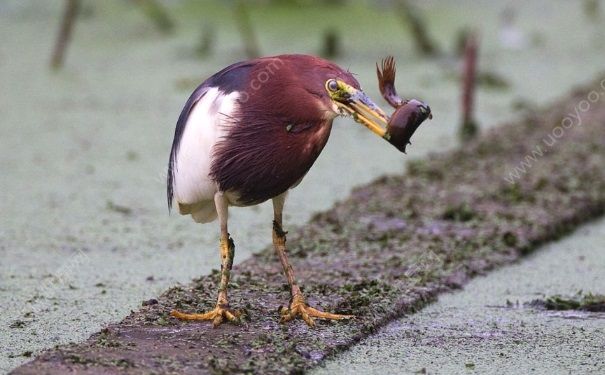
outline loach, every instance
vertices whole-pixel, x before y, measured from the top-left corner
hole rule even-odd
[[[421,123],[427,119],[432,119],[432,115],[430,107],[423,102],[415,99],[407,100],[400,97],[397,93],[394,84],[396,71],[394,58],[391,55],[382,61],[382,69],[377,65],[377,73],[380,91],[385,100],[396,109],[389,121],[384,138],[386,139],[399,150],[405,153],[407,145],[411,144],[410,139]]]

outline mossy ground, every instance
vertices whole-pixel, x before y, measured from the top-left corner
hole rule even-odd
[[[556,144],[535,161],[513,184],[507,181],[510,172],[570,114],[576,110],[591,90],[602,90],[597,83],[576,91],[568,98],[539,113],[533,113],[518,123],[503,126],[453,152],[433,156],[413,164],[407,175],[385,177],[354,191],[351,196],[331,209],[317,215],[305,226],[291,231],[288,243],[293,264],[310,304],[332,311],[357,315],[353,321],[319,322],[313,330],[300,321],[282,325],[278,323],[277,307],[288,303],[288,289],[272,249],[267,249],[234,268],[230,292],[232,306],[246,310],[248,320],[240,326],[224,325],[215,330],[208,323],[183,323],[169,317],[168,312],[175,307],[188,311],[209,310],[214,302],[218,277],[216,273],[194,280],[192,284],[173,288],[117,324],[111,325],[85,342],[61,347],[48,351],[30,363],[17,369],[15,373],[62,373],[75,370],[93,373],[122,372],[136,373],[197,372],[224,373],[235,372],[286,373],[303,371],[330,355],[351,345],[394,318],[421,308],[440,292],[463,285],[469,277],[516,259],[544,242],[558,238],[579,224],[603,213],[605,206],[605,134],[602,127],[605,120],[604,92],[582,115],[582,125],[565,130]]]
[[[574,310],[594,312],[605,312],[605,295],[599,294],[594,294],[591,292],[586,293],[579,291],[576,295],[570,296],[554,295],[532,301],[529,306],[541,308],[548,310]]]

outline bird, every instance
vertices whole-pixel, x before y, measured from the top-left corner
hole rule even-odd
[[[324,148],[329,137],[334,119],[339,116],[351,117],[382,138],[388,138],[386,130],[390,117],[366,95],[352,73],[327,60],[312,55],[288,54],[253,59],[232,64],[212,75],[197,87],[186,102],[178,118],[168,164],[167,183],[167,195],[169,212],[175,204],[180,214],[190,215],[196,223],[208,223],[218,219],[220,230],[219,248],[221,260],[220,278],[216,305],[211,311],[188,313],[172,309],[171,316],[186,321],[211,321],[214,327],[224,322],[239,323],[243,318],[243,312],[229,306],[228,288],[236,245],[228,230],[228,207],[253,206],[272,199],[273,207],[272,241],[290,288],[289,307],[279,309],[281,323],[301,318],[311,327],[317,319],[336,320],[349,319],[354,316],[321,311],[309,305],[298,284],[287,254],[286,233],[283,228],[283,211],[288,191],[296,187],[310,169]]]

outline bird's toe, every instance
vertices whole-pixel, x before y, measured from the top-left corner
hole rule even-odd
[[[185,313],[175,310],[170,313],[171,316],[180,320],[193,321],[212,321],[213,327],[217,327],[221,324],[226,321],[236,324],[240,323],[243,315],[243,312],[237,310],[233,310],[227,307],[216,306],[214,309],[205,313]]]
[[[280,322],[284,323],[299,317],[310,327],[314,327],[315,323],[314,318],[317,318],[327,320],[338,320],[355,318],[353,315],[347,315],[335,314],[322,311],[309,306],[300,298],[294,299],[289,308],[280,307],[279,311],[280,317]]]

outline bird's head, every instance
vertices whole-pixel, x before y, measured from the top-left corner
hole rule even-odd
[[[389,121],[388,115],[369,98],[361,89],[355,80],[352,84],[341,79],[337,78],[328,78],[324,84],[325,90],[331,102],[335,112],[339,115],[346,116],[350,116],[357,122],[361,123],[373,132],[381,137],[385,137],[385,130]]]
[[[370,99],[363,91],[352,73],[331,62],[313,56],[295,55],[289,56],[293,71],[285,73],[288,69],[281,71],[289,76],[281,82],[287,82],[294,77],[297,82],[290,82],[289,92],[294,93],[295,89],[303,89],[293,96],[297,102],[297,106],[313,113],[317,109],[324,113],[324,116],[332,119],[337,116],[350,116],[356,121],[364,125],[379,136],[384,137],[386,128],[390,117]]]
[[[365,126],[373,132],[386,140],[402,152],[406,153],[406,145],[411,144],[410,139],[421,123],[432,118],[431,108],[425,103],[416,99],[406,100],[398,96],[394,87],[395,73],[395,60],[391,57],[383,61],[383,67],[382,71],[377,67],[380,91],[389,104],[397,110],[390,117],[368,97],[361,89],[359,84],[349,72],[345,72],[340,68],[333,66],[337,74],[333,76],[324,77],[324,84],[325,92],[335,114],[353,117],[355,121]]]

